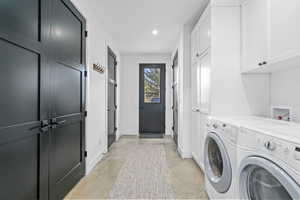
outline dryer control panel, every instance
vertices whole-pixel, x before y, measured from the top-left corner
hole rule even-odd
[[[279,159],[280,160],[295,169],[300,169],[300,145],[294,144],[296,143],[289,142],[275,138],[268,136],[262,135],[258,135],[257,139],[257,143],[264,154],[271,155],[275,158]]]

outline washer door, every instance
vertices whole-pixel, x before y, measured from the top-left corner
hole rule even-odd
[[[232,179],[232,170],[230,160],[227,151],[223,142],[219,136],[212,132],[208,133],[208,134],[206,138],[205,147],[204,163],[205,167],[205,172],[208,179],[217,192],[222,193],[224,193],[228,191],[231,185]]]
[[[240,195],[241,199],[262,200],[287,200],[300,199],[300,187],[296,183],[286,172],[271,161],[260,157],[249,157],[242,163],[240,175]]]

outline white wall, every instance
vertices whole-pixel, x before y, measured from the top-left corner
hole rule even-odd
[[[122,69],[120,84],[120,96],[121,100],[120,109],[120,125],[119,130],[122,135],[138,135],[139,131],[139,63],[166,63],[166,134],[171,134],[172,120],[172,116],[171,108],[172,104],[171,99],[171,78],[172,74],[171,67],[171,54],[129,54],[125,55],[121,55]]]
[[[107,32],[102,28],[97,15],[97,7],[95,6],[96,0],[82,1],[84,0],[71,0],[86,19],[87,23],[88,36],[87,41],[87,65],[88,69],[87,92],[87,107],[88,115],[86,121],[86,149],[88,152],[86,163],[87,172],[88,174],[102,157],[103,153],[107,153],[107,135],[106,110],[107,104],[106,100],[107,74],[100,74],[92,70],[92,63],[99,63],[106,68],[107,66],[107,45],[109,45],[116,54],[119,60],[120,56],[118,50]],[[118,70],[117,75],[119,78],[120,70],[120,64],[117,67]]]
[[[298,69],[292,69],[287,71],[283,71],[275,72],[271,75],[271,106],[276,106],[291,107],[292,109],[293,115],[292,117],[293,121],[300,123],[300,68],[296,68]]]

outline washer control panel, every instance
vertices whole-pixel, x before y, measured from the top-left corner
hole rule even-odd
[[[209,120],[206,125],[209,130],[210,128],[210,131],[213,131],[219,134],[223,137],[230,141],[231,143],[235,144],[237,143],[238,131],[238,127],[233,126],[229,124],[220,121],[214,120]]]

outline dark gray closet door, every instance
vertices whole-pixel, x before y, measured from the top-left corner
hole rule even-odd
[[[85,122],[84,124],[85,99],[85,20],[73,6],[69,0],[52,0],[51,15],[52,26],[51,33],[51,70],[50,74],[51,86],[51,122],[52,126],[50,134],[50,199],[62,199],[80,179],[84,176],[85,170],[85,159],[84,155],[85,147]]]
[[[0,0],[0,89],[1,93],[0,104],[0,158],[1,162],[0,167],[0,199],[7,200],[26,200],[47,199],[48,195],[48,162],[47,158],[48,140],[48,128],[41,129],[42,121],[46,120],[44,125],[46,126],[48,117],[47,104],[47,92],[49,91],[45,84],[48,79],[47,69],[46,46],[46,40],[49,27],[46,23],[46,1],[32,0],[21,1],[17,0]]]
[[[116,101],[116,89],[117,85],[116,80],[116,67],[117,63],[115,54],[113,52],[109,47],[108,50],[108,70],[107,68],[108,76],[108,123],[108,147],[109,147],[115,142],[116,138],[116,129],[117,131],[116,122],[116,108],[117,110]]]

